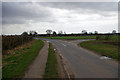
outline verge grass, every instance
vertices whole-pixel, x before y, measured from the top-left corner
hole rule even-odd
[[[114,45],[110,44],[102,43],[102,41],[86,41],[79,44],[79,45],[83,47],[96,52],[100,54],[101,55],[108,56],[112,58],[117,59],[119,58],[118,51],[118,45]]]
[[[53,47],[51,43],[49,43],[49,47],[48,52],[49,50],[48,55],[48,57],[45,70],[44,78],[58,78],[59,77],[58,74],[58,65],[56,55]]]
[[[3,58],[3,63],[5,63],[5,64],[2,69],[2,74],[3,78],[19,78],[23,76],[25,71],[31,62],[38,54],[40,49],[43,47],[44,43],[40,40],[35,40],[33,44],[32,42],[32,45],[22,49],[18,50],[17,50],[14,52],[15,54],[9,57],[5,58]]]

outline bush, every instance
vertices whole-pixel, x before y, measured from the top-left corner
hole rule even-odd
[[[16,47],[23,44],[32,40],[33,38],[29,36],[20,36],[17,35],[13,36],[2,36],[2,51],[15,48]]]

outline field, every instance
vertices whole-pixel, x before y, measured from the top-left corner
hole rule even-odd
[[[49,43],[49,51],[48,49],[49,53],[48,51],[48,57],[46,65],[44,77],[47,78],[58,78],[58,72],[57,68],[58,70],[57,65],[58,63],[57,62],[56,55],[51,43]]]
[[[97,40],[93,41],[88,41],[80,43],[79,45],[83,47],[96,52],[100,54],[101,55],[110,57],[115,59],[119,59],[118,50],[118,43],[117,42],[105,41],[106,40],[102,41],[100,40]]]
[[[2,74],[3,78],[18,78],[24,75],[24,72],[27,68],[31,62],[37,55],[39,51],[43,46],[43,42],[40,40],[35,40],[28,46],[26,46],[22,48],[15,51],[14,52],[14,53],[8,55],[4,55],[3,58],[3,63]]]
[[[61,36],[49,37],[40,37],[40,38],[53,39],[96,39],[96,36],[96,35],[81,35],[83,36],[63,36],[59,37]],[[106,35],[98,35],[97,36],[99,36],[100,41],[101,40],[106,40],[107,38],[110,42],[110,40],[113,41],[118,41],[116,40],[120,39],[120,36],[116,35],[108,35],[110,36]]]
[[[58,36],[54,37],[40,37],[40,38],[53,39],[96,39],[96,36],[63,36],[59,37]]]
[[[100,40],[111,41],[118,42],[120,38],[120,35],[98,35],[99,39]]]

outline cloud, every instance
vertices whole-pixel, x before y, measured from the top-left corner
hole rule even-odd
[[[64,15],[64,13],[63,14],[62,12],[63,10],[63,13],[65,10],[69,12],[66,14],[70,14],[72,12],[80,14],[94,14],[92,13],[102,15],[106,17],[109,16],[115,16],[116,14],[117,9],[117,5],[116,4],[118,3],[109,2],[107,3],[103,2],[105,3],[92,2],[94,3],[90,2],[79,2],[81,3],[77,2],[78,3],[74,2],[54,2],[56,3],[52,2],[53,3],[49,2],[45,3],[44,2],[42,3],[38,3],[22,2],[3,2],[2,8],[3,18],[3,24],[20,24],[25,23],[31,21],[36,22],[40,22],[38,21],[42,22],[46,21],[47,22],[55,22],[59,21],[58,17],[55,17],[56,13],[59,17],[59,14],[60,12],[61,14],[62,13],[62,15]],[[67,15],[64,17],[72,17]],[[59,12],[59,13],[58,14],[58,10]]]
[[[34,21],[32,22],[37,21],[42,21],[40,22],[44,21],[48,21],[53,22],[51,21],[55,20],[50,18],[52,15],[49,9],[39,5],[31,3],[27,3],[21,2],[22,3],[13,2],[15,3],[11,2],[4,2],[2,7],[2,11],[3,17],[2,15],[3,19],[3,24],[18,24],[25,23],[29,21]]]
[[[100,14],[103,12],[116,12],[118,9],[118,3],[116,2],[63,2],[65,3],[61,2],[56,2],[54,3],[49,2],[45,3],[38,3],[41,5],[50,7],[55,8],[64,9],[73,10],[77,11],[81,13],[91,13],[100,12]]]
[[[37,3],[44,6],[47,6],[55,8],[68,9],[79,9],[77,8],[86,9],[98,10],[103,11],[116,11],[117,9],[117,7],[116,7],[118,3],[116,2],[54,2],[56,3],[52,2],[47,2],[43,3]]]
[[[74,31],[81,31],[81,29],[85,29],[94,30],[94,28],[103,31],[99,28],[95,28],[98,27],[100,27],[100,25],[104,26],[105,30],[108,31],[112,30],[112,28],[115,29],[117,29],[117,23],[116,23],[118,15],[118,7],[117,2],[36,2],[3,2],[2,7],[2,19],[4,35],[6,33],[8,34],[13,33],[11,34],[19,32],[19,34],[25,30],[29,30],[33,29],[37,30],[40,29],[38,33],[42,33],[46,31],[45,30],[50,28],[51,29],[59,30],[59,29],[71,32]],[[21,26],[22,26],[21,29],[19,29],[17,28]],[[97,26],[92,27],[90,26],[95,25]],[[111,26],[110,29],[111,30],[107,29],[110,27],[108,26]],[[76,27],[79,29],[74,29],[74,27]],[[111,23],[112,21],[112,25],[109,24],[109,22]],[[85,27],[81,27],[81,25],[83,26]],[[107,26],[106,24],[107,22]]]

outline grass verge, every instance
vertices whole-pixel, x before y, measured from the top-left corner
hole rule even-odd
[[[3,64],[5,64],[2,69],[2,74],[3,78],[19,78],[23,76],[25,71],[33,59],[38,55],[39,51],[43,46],[44,43],[40,40],[35,40],[33,44],[32,42],[32,45],[28,46],[25,48],[23,48],[19,50],[17,50],[14,52],[15,54],[11,56],[4,58],[3,59]]]
[[[57,66],[58,64],[55,52],[53,47],[51,43],[49,43],[49,47],[48,52],[49,50],[48,55],[48,57],[45,70],[44,78],[58,78],[59,77],[58,74],[58,67]]]
[[[86,41],[79,44],[79,45],[83,47],[96,52],[100,54],[101,55],[108,56],[112,58],[117,59],[119,58],[118,53],[118,46],[116,45],[108,44],[104,43],[101,41]]]

